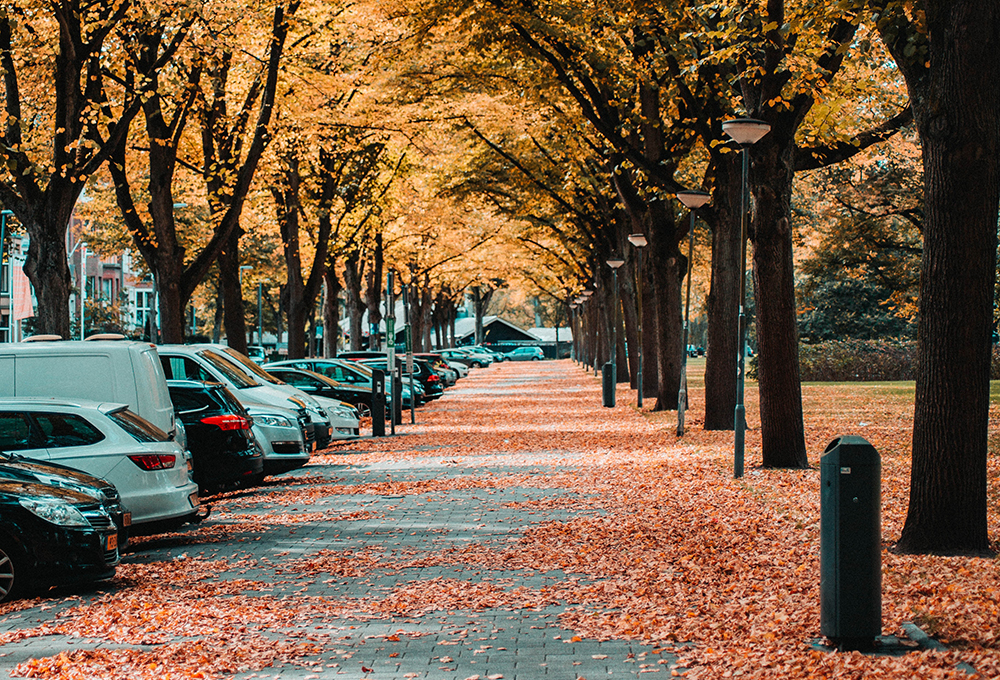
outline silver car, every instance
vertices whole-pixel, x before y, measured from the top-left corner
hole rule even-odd
[[[301,467],[310,461],[310,453],[304,438],[299,413],[295,410],[262,404],[249,403],[244,407],[253,420],[252,431],[264,453],[264,475],[280,474]]]

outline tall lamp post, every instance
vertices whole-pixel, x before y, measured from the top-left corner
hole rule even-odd
[[[735,441],[734,446],[734,478],[742,478],[744,470],[745,433],[746,426],[744,401],[745,381],[746,333],[745,305],[746,301],[746,263],[748,188],[749,160],[748,149],[770,131],[770,125],[764,121],[748,118],[740,118],[723,121],[723,131],[742,147],[741,220],[741,250],[739,314],[736,405],[734,416]]]
[[[579,303],[575,299],[569,304],[570,314],[570,324],[572,337],[571,354],[571,359],[574,363],[578,363],[577,349],[578,345],[577,316],[577,308],[579,307]]]
[[[592,325],[588,324],[585,316],[583,319],[584,324],[588,326],[587,330],[593,332],[594,337],[588,337],[587,358],[588,368],[592,364],[594,374],[596,377],[597,361],[597,340],[596,333],[597,329],[596,324]],[[584,302],[588,302],[595,292],[589,289],[582,292]],[[594,311],[587,305],[587,313],[593,315]]]
[[[687,407],[687,391],[686,368],[688,353],[689,317],[691,290],[691,277],[693,258],[693,237],[695,222],[695,210],[706,204],[710,199],[710,193],[698,190],[684,190],[677,192],[676,196],[690,212],[689,243],[684,320],[683,326],[680,386],[678,397],[678,413],[677,436],[683,436],[685,412]]]
[[[638,251],[637,270],[637,280],[636,295],[638,303],[637,326],[637,408],[641,409],[643,404],[643,299],[642,286],[643,282],[642,267],[642,248],[646,246],[648,242],[645,234],[638,233],[629,235],[628,240]]]
[[[13,252],[8,259],[8,266],[6,281],[12,282],[8,287],[8,325],[7,342],[13,342],[13,270]],[[7,219],[8,215],[13,215],[12,211],[3,208],[0,212],[0,260],[1,262],[6,241],[6,235]]]
[[[611,328],[610,363],[605,365],[605,370],[610,366],[610,375],[602,375],[604,390],[604,407],[614,407],[616,403],[617,369],[616,359],[617,355],[617,335],[619,315],[619,297],[617,277],[617,271],[624,263],[624,259],[615,253],[605,261],[613,272],[612,294],[613,298],[611,313],[608,318]]]

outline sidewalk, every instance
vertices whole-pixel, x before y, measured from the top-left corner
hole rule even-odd
[[[584,462],[577,442],[600,416],[598,385],[567,362],[507,365],[475,371],[438,401],[417,411],[417,425],[410,425],[407,413],[394,438],[361,440],[314,458],[314,463],[259,488],[215,498],[213,515],[201,525],[172,535],[138,540],[124,557],[116,580],[100,588],[64,589],[0,621],[0,669],[43,677],[68,677],[71,669],[91,677],[198,677],[196,673],[243,678],[381,678],[500,679],[629,677],[650,673],[670,677],[677,658],[654,646],[636,641],[589,639],[559,623],[569,604],[562,595],[567,580],[577,588],[588,585],[588,577],[519,561],[516,547],[527,529],[602,515],[600,505],[558,479]],[[563,411],[564,423],[528,408],[542,400]],[[482,425],[499,413],[508,431]],[[525,450],[525,441],[545,442],[544,450]]]

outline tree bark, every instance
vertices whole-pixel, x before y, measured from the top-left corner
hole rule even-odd
[[[741,178],[741,165],[738,154],[726,154],[720,163],[714,164],[715,189],[713,206],[705,212],[712,236],[711,267],[711,283],[707,301],[708,331],[705,378],[705,430],[733,430],[736,396],[738,348],[738,298],[740,279],[741,234],[739,213]]]
[[[345,288],[347,292],[347,300],[346,309],[349,321],[349,346],[352,351],[362,350],[364,304],[362,304],[362,279],[363,273],[361,269],[363,262],[359,251],[355,250],[348,253],[345,260],[344,275]]]
[[[324,274],[325,293],[323,311],[324,337],[323,357],[336,357],[338,352],[340,335],[340,314],[339,299],[342,286],[334,270],[334,262],[329,259]]]
[[[995,4],[961,0],[950,2],[926,2],[926,37],[904,15],[888,10],[878,25],[907,82],[923,152],[925,213],[918,327],[918,354],[909,509],[897,550],[909,553],[985,553],[990,551],[987,518],[987,473],[990,347],[996,264],[998,204],[1000,200],[1000,90],[995,86],[1000,76],[1000,10]],[[929,55],[914,59],[907,52],[907,44],[926,38]]]
[[[759,142],[751,151],[753,177],[749,184],[757,190],[752,225],[754,298],[755,302],[758,351],[757,361],[763,466],[774,468],[805,468],[809,466],[805,445],[798,353],[791,226],[791,193],[794,170],[794,141],[774,129],[774,134]]]
[[[220,254],[218,263],[219,267],[224,299],[224,324],[227,345],[235,350],[245,354],[247,350],[246,327],[244,305],[241,288],[239,264],[240,260],[238,246],[242,230],[238,227],[231,233],[227,244]]]

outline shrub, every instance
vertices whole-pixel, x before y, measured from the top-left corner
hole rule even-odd
[[[835,382],[915,380],[916,371],[916,342],[892,340],[846,340],[799,345],[800,379],[804,382]],[[1000,345],[993,344],[992,349],[990,375],[990,380],[1000,380]],[[747,359],[747,378],[757,379],[757,354]]]

